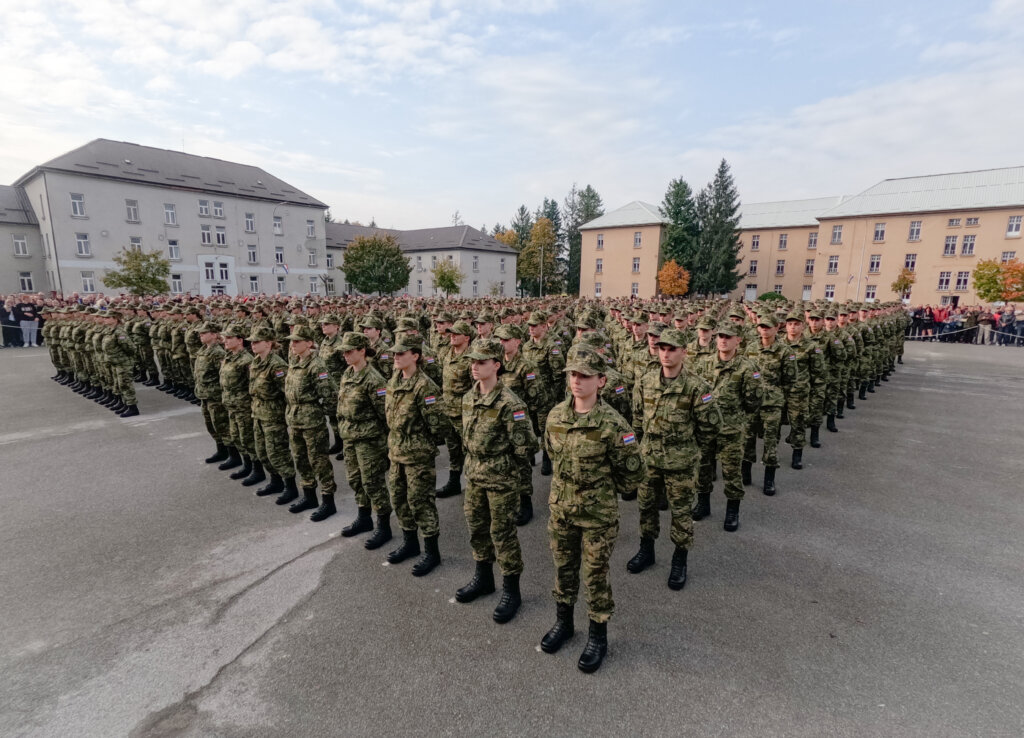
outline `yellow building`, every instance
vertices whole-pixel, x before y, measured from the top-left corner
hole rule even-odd
[[[650,298],[656,295],[660,252],[666,221],[656,206],[637,200],[581,226],[580,296],[592,297],[629,297]]]

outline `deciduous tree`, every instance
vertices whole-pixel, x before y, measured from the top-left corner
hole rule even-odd
[[[1002,265],[995,259],[981,260],[976,264],[973,274],[973,281],[975,292],[980,300],[989,303],[1001,300],[1003,291],[1002,276]]]
[[[345,274],[346,279],[358,292],[383,294],[395,292],[407,286],[412,269],[410,260],[402,253],[396,237],[392,234],[376,233],[372,236],[356,236],[346,250],[340,268]]]
[[[465,274],[452,262],[442,258],[431,270],[435,287],[443,291],[447,297],[456,292],[460,291],[462,282],[465,280]]]
[[[114,289],[126,289],[131,295],[154,295],[165,294],[170,290],[166,280],[170,274],[170,262],[158,251],[145,252],[126,248],[112,259],[119,268],[107,272],[102,278],[104,286]]]
[[[1013,259],[1002,265],[1001,281],[1002,289],[1002,299],[1007,302],[1014,301],[1018,301],[1024,299],[1024,262],[1017,259]]]
[[[905,266],[901,271],[896,279],[890,286],[893,292],[902,298],[910,293],[912,287],[916,280],[916,276],[913,270]]]
[[[690,274],[686,269],[678,264],[672,259],[670,259],[663,264],[658,273],[658,281],[659,289],[662,294],[674,296],[683,296],[688,292],[690,281]]]
[[[517,263],[517,276],[523,284],[524,291],[532,291],[541,288],[540,279],[542,271],[545,291],[548,286],[557,281],[556,269],[557,244],[553,225],[546,217],[540,217],[531,229],[530,237],[520,253]],[[543,270],[540,269],[543,260]]]

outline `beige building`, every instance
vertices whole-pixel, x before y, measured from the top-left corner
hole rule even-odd
[[[580,295],[590,297],[628,297],[651,298],[657,294],[657,274],[660,264],[660,253],[667,221],[656,206],[637,200],[581,226]]]

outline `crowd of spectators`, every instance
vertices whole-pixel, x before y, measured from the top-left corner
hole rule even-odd
[[[1006,346],[1024,346],[1024,308],[1010,303],[998,307],[972,306],[957,307],[924,305],[910,308],[911,323],[907,335],[908,339],[918,340]]]

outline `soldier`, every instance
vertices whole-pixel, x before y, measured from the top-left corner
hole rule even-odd
[[[655,542],[659,534],[659,495],[666,495],[671,511],[671,539],[675,547],[668,582],[669,589],[680,590],[686,583],[688,551],[693,544],[693,523],[692,514],[700,455],[699,441],[703,436],[716,434],[720,421],[710,384],[683,367],[686,357],[686,338],[678,329],[666,329],[659,335],[657,345],[660,367],[646,372],[636,387],[633,398],[634,427],[642,427],[640,450],[647,462],[646,478],[639,490],[640,525],[641,538],[639,552],[627,563],[627,571],[637,574],[655,563]]]
[[[804,326],[804,316],[801,310],[793,310],[786,318],[786,335],[782,374],[783,389],[785,401],[785,415],[790,426],[790,431],[786,440],[793,448],[791,464],[792,469],[802,469],[802,451],[806,442],[806,425],[808,413],[808,405],[813,381],[819,381],[823,370],[823,366],[820,353],[816,353],[808,340],[803,336]]]
[[[366,315],[360,324],[361,331],[369,338],[374,354],[373,366],[383,378],[390,379],[393,369],[393,359],[391,347],[382,337],[382,332],[384,325],[381,319],[372,315]]]
[[[425,553],[413,567],[413,576],[425,576],[441,562],[438,546],[439,525],[436,505],[434,501],[436,476],[435,461],[438,447],[447,436],[447,416],[441,409],[439,401],[440,389],[420,368],[423,347],[417,337],[407,336],[393,347],[395,370],[388,384],[385,407],[389,431],[388,440],[390,465],[389,478],[393,506],[403,533],[403,545],[388,554],[388,563],[396,564],[420,553],[418,530],[423,532]]]
[[[823,351],[829,364],[829,372],[825,394],[826,427],[829,432],[839,432],[836,425],[837,407],[841,408],[841,404],[837,404],[845,391],[844,376],[846,363],[848,359],[846,337],[843,332],[837,329],[837,314],[834,309],[830,308],[824,312],[824,329],[825,337]]]
[[[336,484],[330,458],[327,453],[329,438],[326,421],[335,422],[337,389],[322,361],[313,353],[314,335],[308,326],[298,326],[288,337],[292,358],[286,375],[285,392],[287,403],[286,415],[293,458],[302,484],[304,498],[289,506],[289,512],[296,513],[319,507],[316,492],[318,481],[328,510],[332,507]],[[327,516],[321,514],[316,520],[320,520]]]
[[[461,475],[464,462],[463,441],[461,434],[462,396],[472,387],[471,363],[467,355],[474,330],[466,321],[458,320],[449,328],[450,348],[446,354],[442,369],[443,382],[442,389],[442,408],[448,419],[446,443],[448,449],[450,465],[449,477],[446,484],[436,491],[436,497],[445,498],[461,494]]]
[[[586,585],[590,624],[588,641],[578,663],[580,670],[589,673],[599,668],[607,651],[607,623],[615,610],[609,578],[609,561],[620,528],[616,493],[633,494],[645,477],[645,467],[635,435],[623,419],[598,397],[605,380],[605,360],[596,352],[582,347],[575,351],[567,364],[571,396],[554,407],[548,416],[544,439],[553,467],[549,504],[550,510],[548,529],[556,576],[553,592],[557,609],[557,622],[542,639],[541,648],[547,653],[555,653],[574,633],[573,611],[579,588],[581,564]]]
[[[819,356],[822,370],[816,381],[812,374],[811,391],[808,407],[808,424],[810,428],[810,444],[812,448],[820,448],[820,427],[825,411],[825,405],[830,377],[833,372],[834,357],[845,357],[840,344],[839,352],[830,356],[831,338],[824,329],[824,312],[815,304],[805,310],[805,316],[809,330],[808,339],[812,345],[814,353]]]
[[[373,357],[373,350],[368,337],[361,333],[347,332],[338,348],[343,352],[347,367],[341,378],[337,403],[338,426],[343,440],[348,484],[354,492],[358,510],[357,519],[342,529],[342,535],[348,537],[373,530],[372,514],[376,514],[378,522],[376,532],[363,545],[369,550],[377,549],[392,538],[390,519],[392,508],[385,482],[388,465],[387,425],[385,408],[386,382],[369,362]]]
[[[220,343],[220,327],[211,321],[202,322],[198,330],[202,345],[196,357],[195,382],[195,396],[200,399],[202,411],[207,430],[216,443],[217,452],[205,460],[206,463],[224,462],[217,467],[221,470],[227,470],[241,466],[241,461],[236,450],[229,448],[230,430],[227,412],[221,401],[221,390],[219,382],[220,365],[226,354]]]
[[[563,397],[565,357],[562,344],[547,340],[548,316],[542,311],[535,311],[529,314],[527,322],[530,340],[520,347],[524,357],[538,367],[543,376],[548,392],[547,400],[542,409],[538,411],[538,430],[543,430],[551,407]],[[551,461],[546,446],[542,452],[541,476],[550,476],[552,472]]]
[[[327,313],[320,319],[320,327],[324,337],[317,344],[317,354],[326,367],[333,381],[338,384],[346,366],[340,346],[341,342],[340,328],[341,320],[335,313]],[[328,449],[328,454],[335,455],[337,460],[343,460],[343,443],[338,424],[333,425],[334,441]]]
[[[228,415],[231,444],[241,454],[243,463],[241,467],[229,475],[231,479],[243,480],[243,486],[250,486],[263,482],[266,478],[262,463],[256,456],[253,434],[252,401],[249,391],[249,366],[253,357],[244,347],[243,343],[248,334],[243,325],[232,323],[221,334],[226,355],[221,362],[219,374],[222,402]]]
[[[493,338],[476,339],[468,353],[474,385],[463,397],[463,434],[466,450],[465,466],[467,485],[464,507],[476,569],[471,581],[456,592],[456,600],[465,603],[494,592],[493,563],[496,559],[503,576],[502,596],[492,615],[495,622],[506,623],[513,619],[521,604],[519,580],[524,567],[516,526],[520,505],[521,484],[517,474],[524,466],[526,459],[537,452],[538,446],[525,403],[498,379],[505,353],[501,342]],[[498,330],[510,327],[503,325]]]
[[[764,398],[760,408],[750,415],[745,434],[742,470],[743,485],[751,484],[752,465],[756,460],[756,446],[758,437],[763,438],[762,459],[764,468],[763,494],[770,496],[775,495],[775,473],[778,466],[778,445],[781,433],[782,410],[784,402],[782,386],[782,367],[785,351],[783,343],[777,340],[778,323],[772,314],[758,316],[757,329],[760,340],[748,346],[746,356],[756,367],[764,386]]]
[[[709,316],[703,316],[696,324],[696,338],[691,341],[687,347],[687,355],[689,360],[694,363],[702,357],[714,354],[715,348],[714,332],[717,326],[716,321]]]
[[[281,493],[276,503],[283,504],[297,499],[298,495],[295,479],[295,471],[288,440],[286,413],[285,380],[289,364],[274,350],[277,333],[269,324],[257,324],[249,338],[254,357],[249,366],[249,392],[252,400],[253,440],[256,455],[270,473],[270,482],[255,492],[258,497]]]
[[[116,310],[107,310],[106,321],[111,330],[104,335],[102,342],[102,350],[107,364],[111,370],[120,403],[109,408],[121,417],[133,417],[139,415],[132,373],[134,362],[134,345],[125,327],[121,325],[121,313]]]

